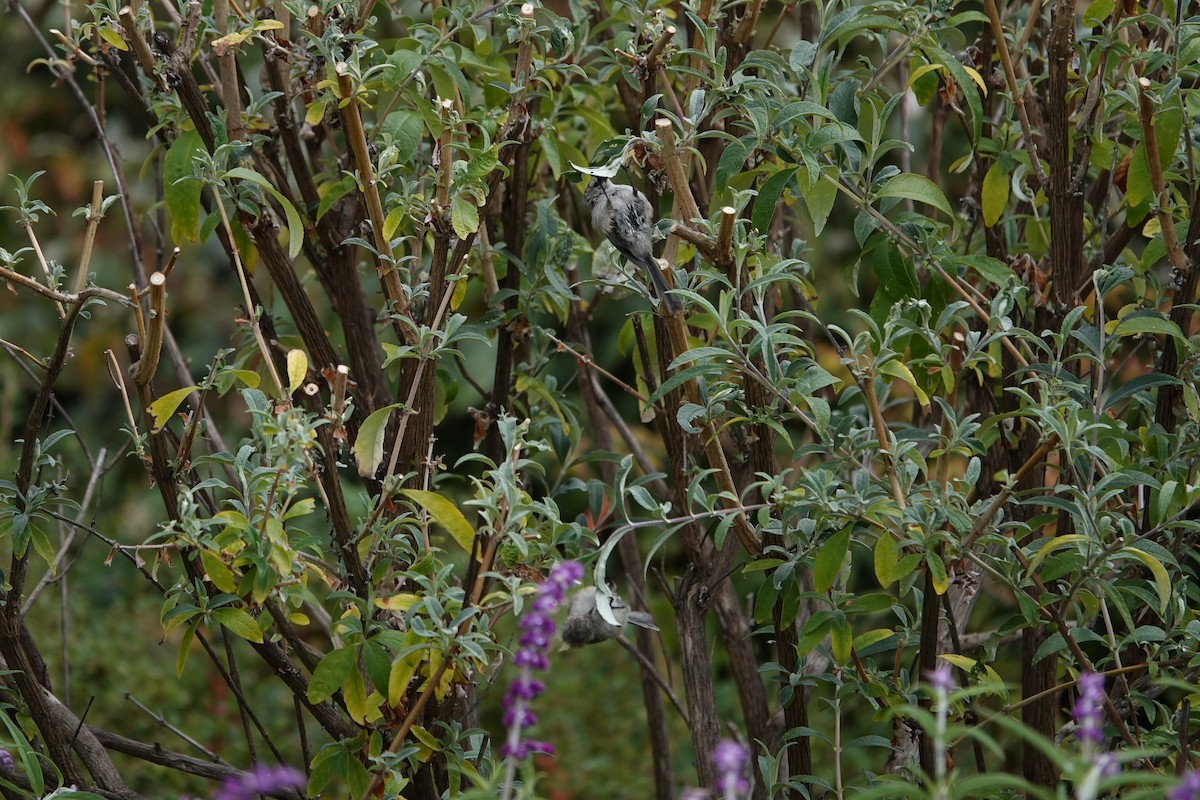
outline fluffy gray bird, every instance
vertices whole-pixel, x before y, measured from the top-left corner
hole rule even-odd
[[[653,631],[659,630],[651,616],[644,612],[633,611],[617,596],[609,595],[611,614],[618,624],[614,625],[603,617],[597,606],[597,590],[593,585],[578,590],[572,598],[561,636],[564,643],[573,648],[601,642],[617,637],[628,622]]]
[[[616,250],[628,260],[649,274],[657,295],[672,315],[679,311],[679,301],[669,293],[669,287],[654,257],[651,230],[654,215],[652,207],[645,195],[631,186],[613,183],[606,177],[594,176],[583,195],[585,206],[591,211],[593,228],[603,233]]]

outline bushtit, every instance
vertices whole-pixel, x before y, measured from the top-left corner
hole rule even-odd
[[[571,600],[566,621],[563,626],[561,636],[564,643],[572,647],[594,644],[614,638],[619,635],[628,622],[650,630],[659,630],[650,615],[644,612],[633,611],[616,595],[606,595],[612,617],[618,624],[613,624],[603,617],[597,605],[597,590],[593,585],[578,590]]]
[[[645,195],[631,186],[613,183],[606,177],[594,176],[583,195],[585,206],[591,211],[593,228],[604,234],[609,241],[624,257],[649,274],[657,295],[666,305],[669,313],[674,314],[679,310],[678,300],[669,293],[669,287],[654,257],[651,230],[654,215],[652,207]]]

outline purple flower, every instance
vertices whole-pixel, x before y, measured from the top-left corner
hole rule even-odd
[[[549,667],[549,660],[547,656],[556,628],[552,615],[565,599],[567,587],[582,580],[583,568],[578,562],[559,562],[552,567],[545,581],[538,585],[534,599],[518,623],[521,632],[513,662],[520,670],[518,677],[511,682],[503,701],[502,723],[507,729],[506,740],[500,751],[501,756],[521,760],[534,752],[551,753],[554,749],[547,743],[521,739],[523,730],[535,724],[537,719],[529,707],[530,702],[544,691],[545,683],[532,677],[533,670],[546,671]]]
[[[1200,800],[1200,771],[1190,771],[1185,774],[1180,782],[1168,795],[1169,800]]]
[[[950,664],[943,661],[934,669],[926,673],[926,678],[931,688],[936,692],[943,693],[947,693],[951,691],[956,687],[952,675],[952,669]]]
[[[1073,715],[1078,727],[1077,736],[1081,741],[1099,745],[1105,741],[1102,726],[1102,710],[1105,698],[1104,685],[1104,677],[1101,673],[1083,672],[1078,679],[1079,694],[1073,709]]]
[[[308,783],[303,772],[287,766],[259,765],[254,766],[249,772],[226,779],[218,790],[214,800],[254,800],[259,795],[289,789],[304,789]]]
[[[14,771],[15,767],[13,756],[11,754],[7,749],[0,748],[0,773],[6,774],[10,774]]]
[[[1121,769],[1120,764],[1114,754],[1106,752],[1102,752],[1096,756],[1094,763],[1098,769],[1100,776],[1106,778],[1115,776],[1120,773]]]
[[[743,770],[749,758],[749,749],[736,741],[726,739],[719,742],[710,755],[719,775],[714,785],[715,792],[729,797],[749,791],[749,783],[743,775]]]

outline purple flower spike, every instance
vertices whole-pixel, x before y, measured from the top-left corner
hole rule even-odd
[[[1102,745],[1105,739],[1102,727],[1102,710],[1105,698],[1104,685],[1104,676],[1099,673],[1085,672],[1080,674],[1078,681],[1079,694],[1073,709],[1073,715],[1078,727],[1077,736],[1083,742],[1089,742],[1096,745]]]
[[[1169,800],[1200,800],[1200,772],[1196,771],[1191,771],[1184,775],[1179,785],[1170,791],[1168,795]]]
[[[726,739],[719,742],[710,755],[719,775],[714,785],[715,791],[720,795],[730,798],[749,791],[750,784],[742,774],[750,755],[749,749],[736,741]]]
[[[535,596],[518,625],[521,632],[513,662],[520,670],[517,678],[512,681],[504,698],[502,722],[507,729],[506,741],[499,751],[503,757],[522,760],[534,752],[551,753],[554,749],[547,743],[521,739],[523,730],[536,723],[536,717],[530,708],[530,702],[544,691],[545,683],[532,677],[532,672],[549,670],[548,652],[556,629],[553,614],[565,599],[567,589],[582,579],[583,567],[577,562],[561,562],[551,569],[545,581],[538,585]]]
[[[8,750],[0,748],[0,773],[7,774],[13,773],[15,766],[13,757]]]
[[[254,800],[259,795],[290,789],[303,790],[307,785],[307,780],[303,772],[287,766],[256,765],[250,772],[226,779],[218,790],[214,800]]]

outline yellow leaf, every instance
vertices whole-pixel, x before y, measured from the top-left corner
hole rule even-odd
[[[1000,161],[995,161],[985,175],[981,192],[981,199],[984,224],[989,227],[994,226],[999,220],[1009,200],[1010,184],[1008,176],[1001,166]]]
[[[383,229],[384,237],[389,240],[391,239],[403,218],[403,214],[399,208],[393,208],[387,215],[384,222]]]
[[[926,74],[932,71],[944,69],[940,64],[924,64],[910,72],[907,87],[911,89],[914,83]]]
[[[129,51],[129,46],[118,32],[109,26],[103,26],[99,28],[99,34],[107,43],[121,51]]]
[[[451,302],[451,308],[457,310],[465,297],[467,292],[467,280],[458,280],[454,282],[454,287]]]
[[[415,603],[420,599],[419,595],[411,593],[403,593],[384,598],[376,598],[374,602],[378,608],[401,612],[406,611]]]
[[[287,371],[289,383],[289,394],[294,393],[300,386],[303,382],[307,374],[308,362],[307,357],[303,350],[297,349],[293,349],[288,352],[286,359]]]
[[[208,550],[201,550],[201,557],[202,565],[210,580],[220,591],[228,593],[236,593],[237,583],[234,575],[227,565],[217,556]]]
[[[987,87],[984,80],[978,71],[971,67],[964,65],[963,68],[964,70],[980,88],[981,93],[985,96],[987,95]]]
[[[423,651],[416,651],[400,658],[393,662],[389,673],[388,688],[388,704],[392,707],[398,706],[402,699],[423,658]]]
[[[402,493],[420,505],[444,528],[466,553],[472,553],[475,533],[469,522],[456,506],[442,495],[430,491],[411,489],[406,489]]]
[[[973,670],[977,662],[972,658],[956,654],[945,653],[937,655],[938,657],[969,673]]]
[[[432,754],[437,751],[440,747],[437,737],[419,725],[414,725],[411,729],[412,736],[419,742],[418,753],[418,760],[422,762],[427,761]]]
[[[148,410],[154,421],[154,432],[159,432],[162,428],[183,402],[191,393],[197,390],[197,386],[189,386],[171,392],[158,398],[150,405]]]
[[[892,360],[879,367],[879,372],[900,379],[911,388],[921,405],[926,408],[930,406],[930,400],[928,396],[918,384],[911,370],[901,360]]]
[[[307,108],[305,116],[305,122],[311,126],[315,126],[319,124],[323,118],[328,105],[327,99],[322,98],[311,103]]]
[[[211,47],[214,54],[218,57],[226,55],[229,50],[236,47],[244,42],[254,31],[241,31],[231,33],[221,37],[213,41]]]

